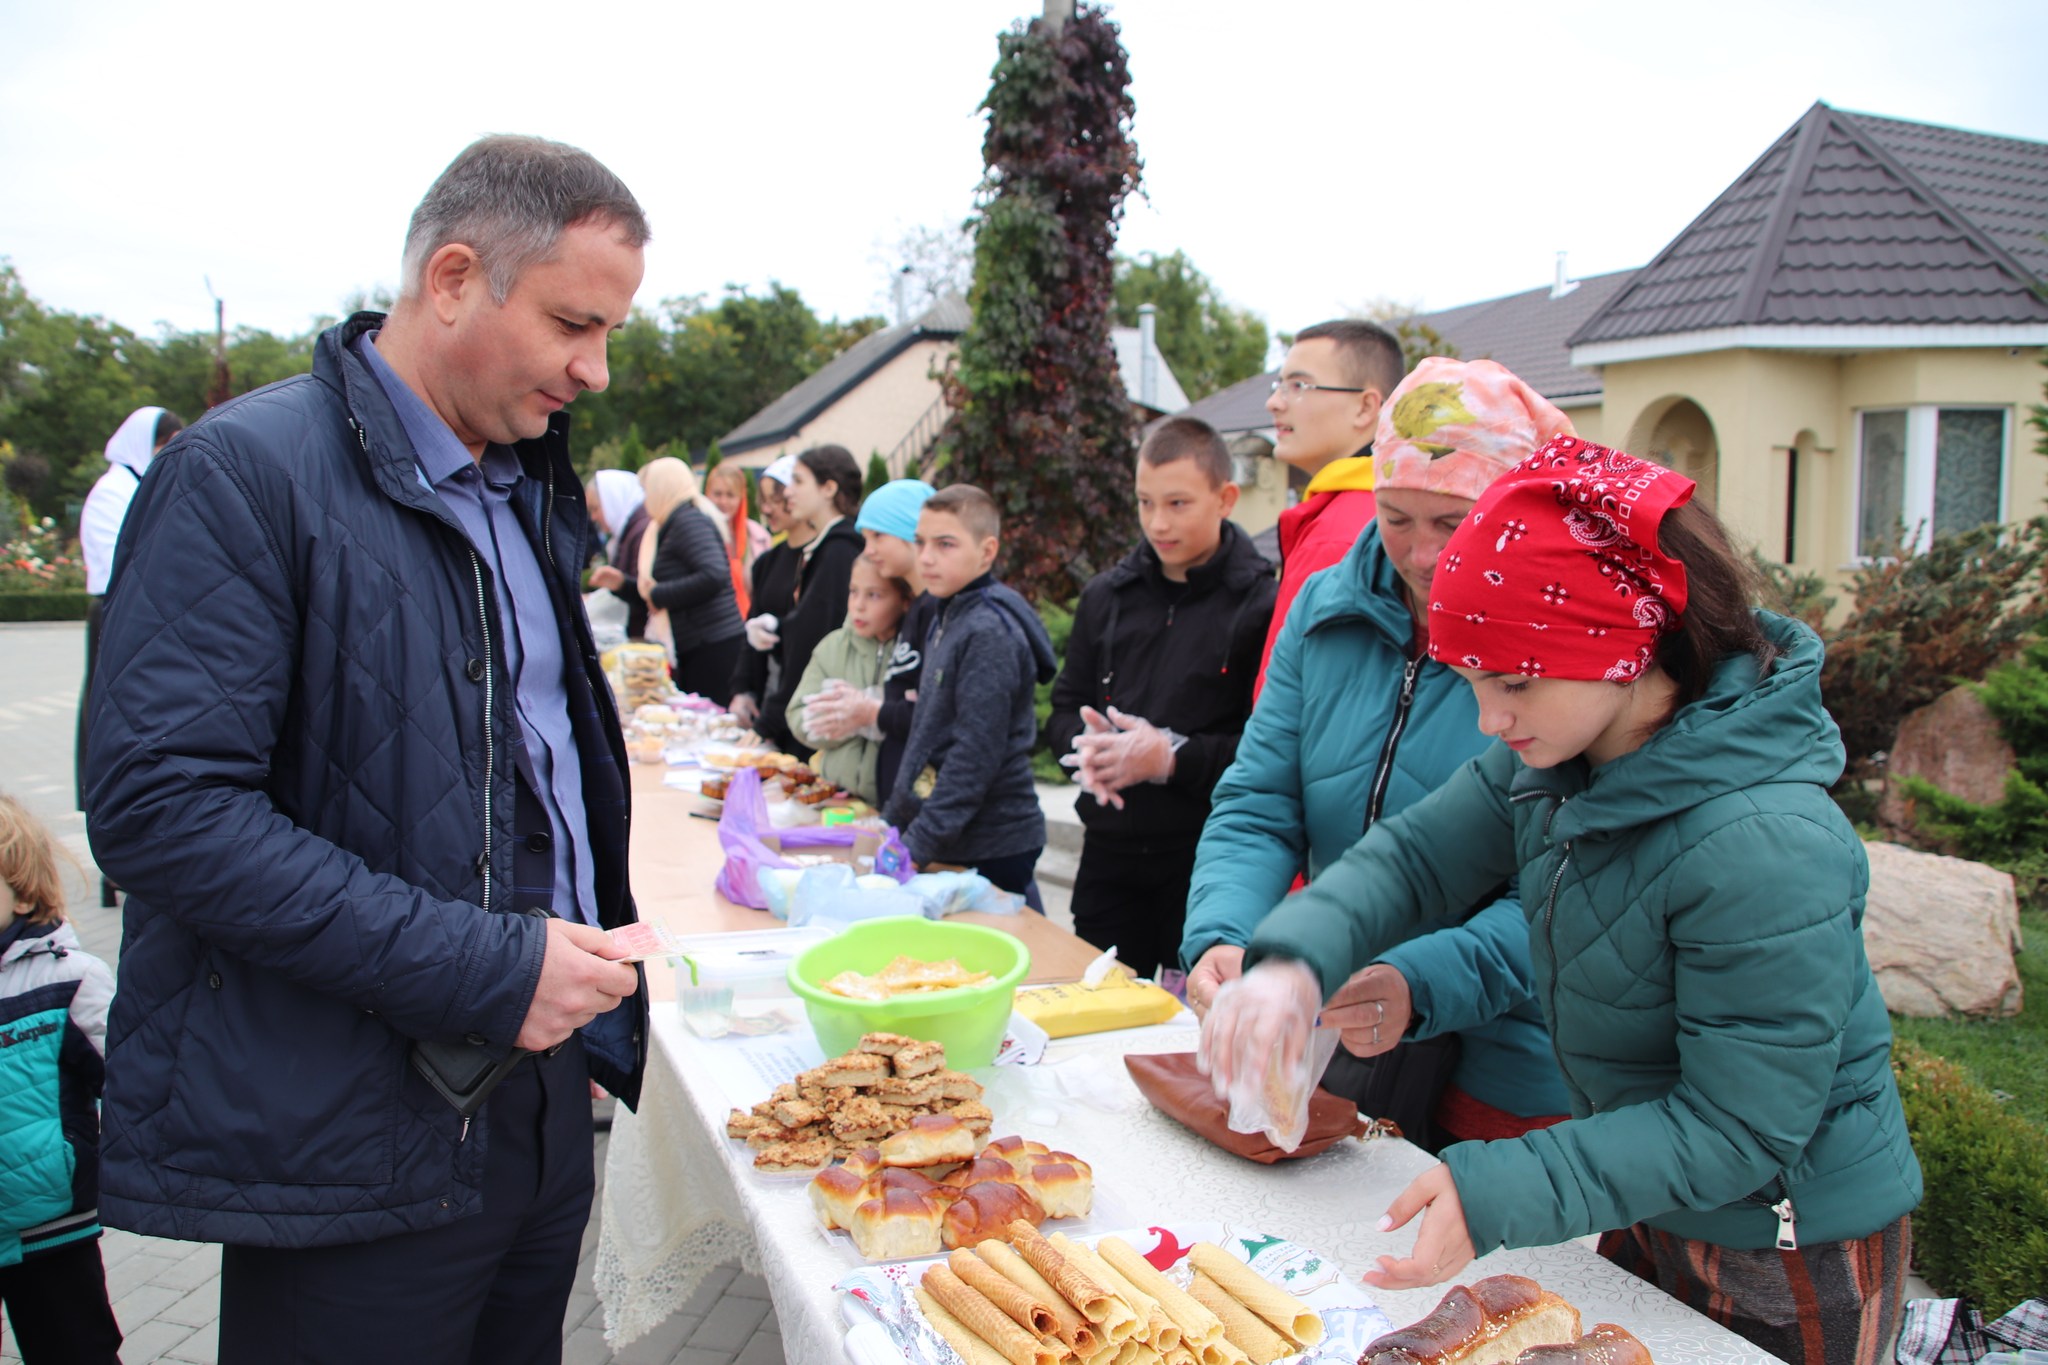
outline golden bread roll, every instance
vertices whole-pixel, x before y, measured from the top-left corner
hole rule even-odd
[[[946,1209],[943,1216],[942,1233],[946,1247],[972,1247],[986,1239],[1007,1237],[1013,1224],[1020,1222],[1034,1227],[1045,1219],[1044,1209],[1021,1188],[1013,1184],[984,1180],[965,1187]]]
[[[1009,1162],[987,1157],[977,1157],[954,1169],[940,1180],[940,1184],[960,1189],[985,1181],[1009,1184],[1021,1184]]]
[[[1030,1174],[1020,1182],[1045,1209],[1049,1218],[1087,1217],[1092,1203],[1092,1176],[1085,1170],[1085,1163],[1040,1162],[1030,1168]]]
[[[913,1120],[911,1127],[882,1141],[880,1148],[883,1163],[890,1166],[921,1167],[940,1163],[967,1161],[976,1155],[976,1139],[972,1129],[959,1120],[947,1115],[926,1115]]]
[[[863,1258],[871,1260],[907,1259],[936,1254],[941,1248],[940,1225],[945,1211],[940,1201],[900,1188],[864,1202],[854,1211],[847,1228]]]
[[[1530,1279],[1514,1275],[1495,1275],[1466,1286],[1454,1286],[1431,1313],[1410,1326],[1384,1335],[1366,1346],[1359,1365],[1508,1365],[1532,1347],[1575,1343],[1580,1335],[1580,1317],[1575,1307]]]
[[[855,1212],[871,1195],[864,1178],[839,1165],[825,1168],[814,1177],[807,1188],[807,1194],[824,1227],[828,1229],[849,1227]]]

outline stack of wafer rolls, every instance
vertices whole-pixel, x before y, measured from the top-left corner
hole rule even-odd
[[[1195,1273],[1188,1295],[1216,1316],[1223,1324],[1223,1347],[1207,1365],[1248,1361],[1261,1365],[1301,1352],[1323,1340],[1324,1330],[1320,1318],[1304,1302],[1273,1285],[1220,1247],[1198,1242],[1189,1249],[1188,1260]]]
[[[915,1296],[927,1319],[967,1365],[1239,1365],[1298,1353],[1323,1338],[1321,1321],[1304,1304],[1267,1283],[1216,1247],[1197,1244],[1220,1259],[1212,1274],[1196,1265],[1197,1294],[1182,1290],[1121,1239],[1104,1236],[1093,1249],[1057,1233],[1049,1239],[1021,1220],[1009,1229],[1009,1242],[989,1240],[927,1268]]]

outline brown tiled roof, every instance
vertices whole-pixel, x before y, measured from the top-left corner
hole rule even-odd
[[[1575,345],[1737,326],[1977,325],[2048,322],[2048,304],[2033,288],[2048,272],[2048,245],[2032,240],[2048,229],[2048,145],[1847,113],[1818,102],[1568,340]]]
[[[1208,395],[1183,409],[1180,414],[1205,421],[1225,437],[1266,430],[1272,426],[1272,418],[1264,406],[1272,392],[1271,384],[1277,372],[1268,371],[1235,383]]]
[[[1577,328],[1628,284],[1638,271],[1624,270],[1577,280],[1575,289],[1555,299],[1549,286],[1419,316],[1415,320],[1434,329],[1464,359],[1491,359],[1508,368],[1553,402],[1567,402],[1574,398],[1597,398],[1603,390],[1598,372],[1572,366],[1567,342]]]

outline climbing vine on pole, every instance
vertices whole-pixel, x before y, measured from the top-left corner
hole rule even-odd
[[[1090,576],[1112,564],[1128,547],[1136,530],[1133,490],[1134,422],[1111,342],[1117,224],[1143,169],[1130,131],[1133,114],[1127,59],[1117,28],[1096,5],[1082,5],[1056,33],[1041,20],[1021,22],[999,38],[999,54],[983,109],[989,118],[975,226],[972,322],[945,382],[955,416],[944,440],[941,482],[969,481],[990,491],[1005,516],[1003,576],[1032,599],[1070,600]]]

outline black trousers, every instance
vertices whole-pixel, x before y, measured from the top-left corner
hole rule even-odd
[[[594,1173],[588,1070],[580,1042],[574,1040],[553,1058],[531,1058],[512,1073],[486,1101],[490,1145],[481,1212],[445,1226],[364,1243],[304,1249],[228,1246],[223,1251],[219,1359],[222,1365],[356,1365],[364,1361],[399,1361],[420,1365],[560,1365],[563,1322],[592,1201]]]
[[[677,651],[677,662],[671,674],[678,689],[707,698],[721,707],[728,706],[731,702],[733,674],[742,649],[746,647],[744,635],[737,635],[725,640],[699,644]]]
[[[1101,948],[1117,947],[1119,961],[1141,976],[1154,976],[1161,970],[1180,969],[1180,947],[1196,850],[1196,843],[1154,843],[1106,838],[1091,832],[1086,836],[1071,899],[1076,934]]]
[[[123,1339],[108,1298],[99,1240],[94,1237],[57,1247],[0,1270],[0,1299],[25,1365],[119,1365],[118,1351]]]

